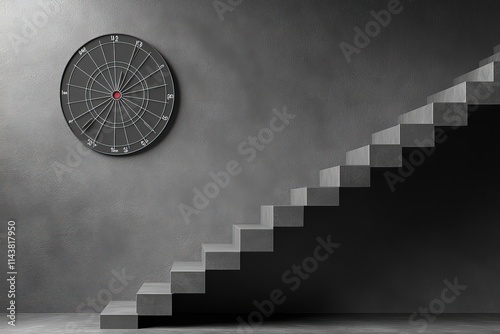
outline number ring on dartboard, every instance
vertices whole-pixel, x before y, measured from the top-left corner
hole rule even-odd
[[[67,122],[74,135],[88,147],[100,153],[115,155],[129,154],[145,148],[158,138],[170,119],[174,104],[174,85],[170,69],[161,54],[152,46],[132,36],[115,34],[102,36],[88,42],[77,51],[70,60],[64,71],[61,83],[61,106]]]

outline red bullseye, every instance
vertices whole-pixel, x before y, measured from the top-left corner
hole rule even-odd
[[[115,91],[114,93],[113,91],[113,98],[116,99],[120,99],[121,97],[121,93],[119,91]]]

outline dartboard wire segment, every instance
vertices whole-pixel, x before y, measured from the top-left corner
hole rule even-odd
[[[64,71],[61,83],[61,106],[68,125],[76,137],[94,151],[111,155],[121,155],[133,153],[142,150],[158,138],[171,118],[175,97],[173,79],[169,68],[165,60],[155,48],[140,39],[127,35],[114,34],[102,36],[90,41],[78,49],[70,60]]]

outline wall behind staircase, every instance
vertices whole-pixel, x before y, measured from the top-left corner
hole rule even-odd
[[[342,163],[346,151],[369,143],[371,133],[395,124],[397,115],[425,104],[425,97],[449,86],[452,78],[475,68],[478,61],[490,55],[500,36],[499,1],[401,1],[401,12],[348,63],[338,45],[343,42],[354,44],[355,26],[363,27],[373,19],[369,11],[386,9],[389,1],[268,1],[244,0],[220,19],[211,1],[75,1],[41,2],[0,0],[0,145],[0,217],[4,231],[8,218],[18,223],[19,305],[21,312],[67,312],[100,310],[111,279],[123,270],[132,277],[125,288],[113,294],[113,299],[132,299],[141,282],[167,280],[167,273],[174,260],[199,260],[201,242],[230,242],[233,224],[258,222],[260,204],[288,204],[289,188],[318,184],[318,170]],[[63,69],[74,52],[90,39],[110,32],[134,35],[157,47],[171,66],[177,80],[178,112],[173,128],[162,142],[145,153],[123,158],[83,152],[64,121],[59,104],[59,86]],[[180,211],[179,204],[192,205],[194,189],[202,189],[210,180],[210,172],[220,172],[231,159],[242,164],[242,172],[187,224]],[[285,109],[296,116],[250,163],[237,151],[240,144],[268,125],[274,108]],[[400,302],[402,312],[412,312],[414,303],[401,301],[389,294],[386,306],[366,304],[361,312],[393,311],[395,302]],[[481,304],[479,295],[463,306],[462,311],[500,312],[497,304]],[[325,303],[323,313],[340,309]],[[22,43],[12,45],[12,38],[22,38]],[[6,291],[5,281],[0,282],[0,291]],[[85,304],[97,298],[94,308]],[[428,283],[438,288],[440,281]]]

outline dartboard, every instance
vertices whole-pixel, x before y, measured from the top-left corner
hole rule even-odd
[[[114,34],[102,36],[90,41],[78,49],[70,60],[64,71],[61,84],[61,105],[67,123],[77,138],[94,151],[112,155],[123,155],[139,151],[149,145],[160,136],[170,119],[174,104],[174,86],[170,69],[161,54],[153,47],[144,41],[128,35]]]

